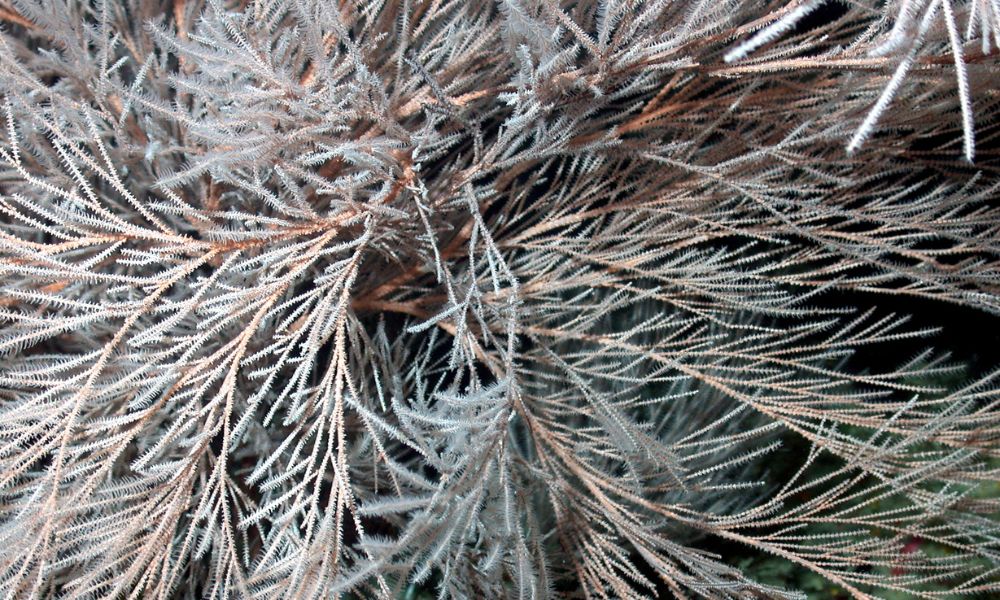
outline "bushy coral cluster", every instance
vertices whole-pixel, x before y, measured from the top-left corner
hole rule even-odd
[[[1000,7],[995,0],[790,1],[680,0],[14,0],[0,3],[0,83],[5,121],[0,137],[0,589],[7,598],[393,598],[424,588],[443,598],[803,598],[801,591],[756,581],[732,559],[703,549],[707,539],[740,546],[811,572],[856,599],[898,593],[930,598],[999,591],[1000,543],[998,501],[976,490],[997,476],[1000,406],[996,371],[962,382],[946,351],[923,349],[934,332],[880,306],[913,298],[942,311],[961,304],[988,319],[1000,312],[1000,160],[998,154]],[[866,365],[857,353],[872,346],[890,359]],[[790,438],[807,451],[778,455]]]

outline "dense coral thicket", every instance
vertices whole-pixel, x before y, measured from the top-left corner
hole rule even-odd
[[[779,558],[826,579],[851,598],[979,595],[1000,589],[1000,504],[981,485],[1000,476],[1000,395],[995,371],[964,379],[927,328],[887,309],[913,299],[942,312],[960,304],[988,319],[1000,312],[1000,160],[998,153],[1000,6],[995,0],[783,1],[691,0],[4,0],[0,8],[0,585],[7,598],[384,598],[428,590],[445,598],[803,598],[801,591],[762,584],[705,544],[713,540]],[[791,438],[807,451],[775,460]]]

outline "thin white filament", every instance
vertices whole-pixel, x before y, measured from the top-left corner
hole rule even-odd
[[[923,18],[917,35],[909,51],[897,68],[889,82],[884,89],[875,105],[869,112],[847,146],[848,155],[854,153],[869,137],[882,114],[889,105],[905,78],[915,59],[916,53],[924,34],[929,28],[932,20],[937,11],[940,0],[935,0],[929,7]]]
[[[942,6],[956,68],[956,73],[962,118],[964,155],[967,161],[972,162],[974,158],[974,126],[967,74],[962,49],[962,44],[949,0],[943,0]]]
[[[814,0],[804,3],[782,17],[724,55],[724,61],[728,63],[743,59],[751,53],[781,36],[796,26],[799,21],[825,2],[825,0]]]

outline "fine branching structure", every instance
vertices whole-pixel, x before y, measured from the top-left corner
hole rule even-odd
[[[807,598],[810,592],[758,578],[733,557],[766,556],[828,582],[844,598],[987,598],[1000,590],[1000,372],[995,354],[967,369],[961,348],[941,344],[941,316],[964,310],[967,337],[987,335],[1000,320],[1000,2],[980,0],[0,0],[0,594],[6,598],[292,599]]]

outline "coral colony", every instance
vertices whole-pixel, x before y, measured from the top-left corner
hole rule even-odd
[[[4,598],[287,599],[987,598],[1000,591],[1000,354],[978,356],[975,368],[945,322],[974,340],[1000,330],[1000,2],[983,0],[0,0],[0,593]],[[762,559],[799,575],[776,579],[752,567]]]

